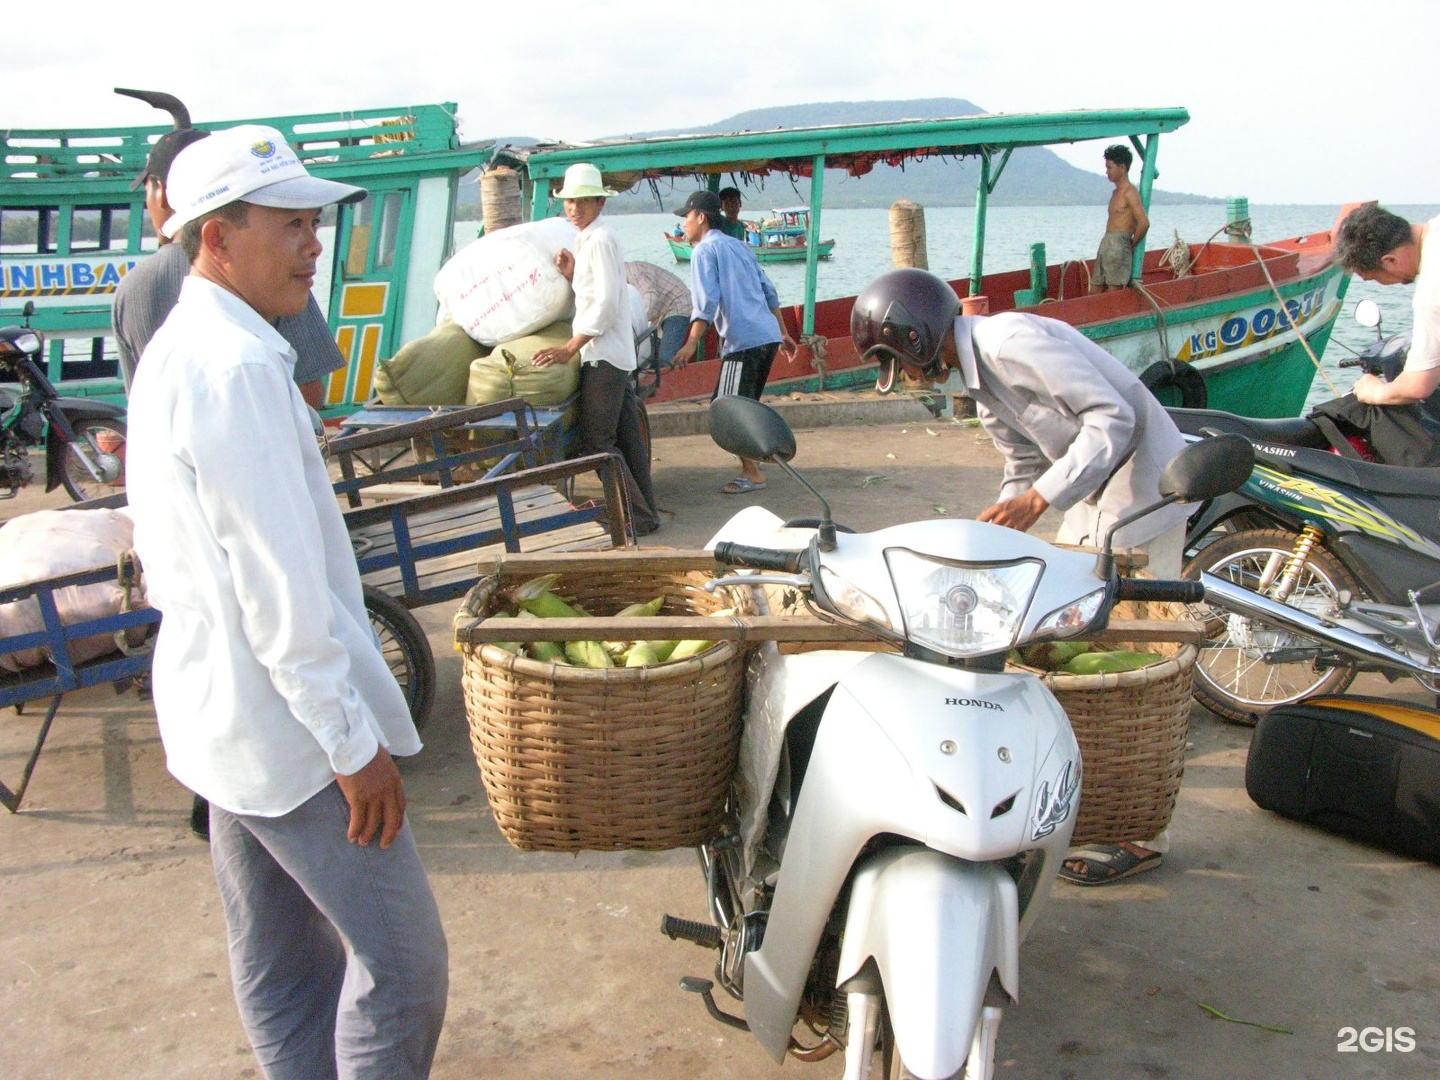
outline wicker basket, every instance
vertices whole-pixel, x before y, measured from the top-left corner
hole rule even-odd
[[[698,845],[718,828],[736,767],[740,735],[744,656],[742,647],[722,641],[693,658],[638,668],[588,669],[521,658],[493,645],[465,645],[463,684],[472,745],[494,817],[505,839],[522,851],[661,849]],[[560,580],[553,589],[598,617],[661,594],[667,598],[662,614],[708,614],[730,604],[754,612],[733,590],[716,595],[702,590],[708,573],[629,570],[623,576],[588,574]],[[486,600],[472,613],[488,616]],[[483,580],[471,597],[486,589]]]
[[[1125,648],[1157,653],[1166,658],[1161,662],[1127,672],[1090,675],[1036,672],[1067,712],[1082,753],[1083,774],[1079,812],[1072,844],[1149,840],[1169,826],[1181,783],[1191,703],[1191,677],[1198,650],[1191,644],[1130,642],[1106,644],[1106,648]],[[1184,604],[1121,602],[1112,613],[1113,618],[1188,619]]]

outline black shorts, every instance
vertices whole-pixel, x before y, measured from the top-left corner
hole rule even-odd
[[[779,346],[777,342],[734,352],[722,357],[720,373],[712,399],[721,396],[743,396],[759,401]]]

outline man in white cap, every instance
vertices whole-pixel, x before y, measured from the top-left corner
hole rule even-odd
[[[130,396],[127,489],[150,599],[165,614],[153,662],[154,699],[168,766],[177,779],[210,801],[212,857],[228,926],[232,977],[241,1017],[267,1079],[334,1077],[427,1077],[443,1020],[448,984],[446,944],[437,909],[405,817],[405,792],[393,758],[422,748],[408,709],[371,632],[351,546],[292,371],[296,356],[272,323],[305,308],[321,247],[316,234],[322,206],[363,198],[364,190],[311,176],[274,128],[248,126],[220,131],[183,149],[171,166],[167,188],[175,213],[162,228],[182,245],[192,264],[178,303],[146,348]]]
[[[647,535],[659,527],[650,469],[650,449],[641,425],[640,408],[631,380],[638,362],[626,293],[625,261],[619,241],[600,218],[607,197],[616,193],[603,185],[601,172],[592,164],[581,163],[568,167],[558,198],[563,200],[565,216],[579,231],[573,253],[564,249],[556,256],[556,266],[572,285],[575,295],[574,336],[562,346],[539,351],[531,361],[540,367],[567,362],[579,353],[581,361],[579,434],[582,453],[608,453],[618,455],[626,467],[622,471],[635,536]]]

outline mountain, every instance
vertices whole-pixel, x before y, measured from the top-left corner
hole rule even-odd
[[[903,168],[880,166],[862,178],[851,177],[843,170],[826,170],[823,204],[829,208],[887,208],[902,196],[926,206],[973,206],[980,167],[976,158],[908,161]],[[627,133],[613,138],[638,138],[693,134],[718,134],[839,124],[880,123],[911,119],[939,119],[982,114],[986,111],[968,100],[956,98],[930,98],[892,101],[830,102],[749,110],[705,126],[668,130]],[[1101,146],[1095,143],[1096,171],[1076,168],[1045,147],[1027,148],[1015,151],[989,201],[991,205],[1104,205],[1113,189],[1101,171]],[[747,208],[808,203],[810,182],[774,176],[740,184]],[[676,207],[698,185],[681,181],[660,184],[660,206],[647,186],[608,200],[608,212],[652,212]],[[1154,204],[1219,203],[1220,199],[1154,189],[1151,199]],[[1138,179],[1138,164],[1132,168],[1132,179]]]

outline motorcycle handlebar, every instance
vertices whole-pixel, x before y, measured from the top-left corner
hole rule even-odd
[[[1204,585],[1200,581],[1178,580],[1161,580],[1138,578],[1120,578],[1118,584],[1117,599],[1137,601],[1169,601],[1185,603],[1194,603],[1203,600],[1205,594]]]
[[[788,573],[798,573],[805,551],[768,549],[731,542],[722,542],[715,545],[714,554],[716,560],[727,565],[738,566]]]

